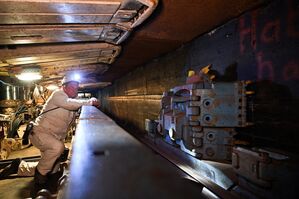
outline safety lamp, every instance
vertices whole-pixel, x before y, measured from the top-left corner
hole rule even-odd
[[[80,74],[76,73],[74,74],[73,75],[74,79],[78,81],[80,81],[81,77]]]
[[[38,80],[42,78],[42,75],[40,73],[40,69],[38,68],[27,68],[23,69],[22,73],[18,75],[15,76],[20,80],[27,81],[31,81]]]

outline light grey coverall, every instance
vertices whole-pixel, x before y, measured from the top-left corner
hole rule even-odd
[[[51,171],[53,166],[55,162],[60,156],[64,150],[64,140],[67,134],[67,131],[70,124],[71,123],[75,113],[74,111],[79,109],[82,105],[92,105],[92,100],[81,100],[69,98],[65,92],[61,89],[60,89],[53,92],[46,102],[42,111],[46,111],[54,108],[59,107],[59,108],[45,113],[36,118],[33,129],[33,133],[29,137],[29,138],[33,145],[39,149],[41,153],[41,158],[37,165],[37,168],[41,175],[45,175]],[[35,166],[28,166],[28,164],[21,164],[19,167],[18,175],[23,176],[34,175]]]

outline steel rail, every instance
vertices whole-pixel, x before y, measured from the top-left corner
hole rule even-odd
[[[185,153],[171,145],[166,143],[162,139],[158,138],[153,140],[146,137],[142,137],[138,136],[138,139],[145,144],[158,153],[163,157],[175,165],[210,191],[218,197],[226,199],[234,199],[239,198],[234,193],[229,191],[233,187],[235,186],[234,182],[223,173],[221,176],[221,171],[218,171],[218,173],[222,179],[218,182],[218,184],[209,179],[203,175],[204,172],[197,171],[197,169],[202,168],[209,165],[208,164],[189,155]],[[211,173],[215,174],[217,169],[216,169],[211,166]]]

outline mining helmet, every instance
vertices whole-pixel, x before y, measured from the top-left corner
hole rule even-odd
[[[63,84],[61,85],[65,85],[66,83],[73,82],[77,82],[79,84],[80,83],[78,79],[74,74],[68,74],[64,76],[61,83]]]

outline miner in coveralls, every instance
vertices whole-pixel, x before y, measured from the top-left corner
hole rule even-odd
[[[31,143],[41,151],[41,158],[38,163],[36,162],[28,162],[24,161],[19,158],[13,160],[11,164],[2,170],[0,174],[0,180],[12,174],[17,174],[19,176],[34,176],[35,189],[34,193],[41,189],[47,188],[51,188],[49,181],[57,176],[60,163],[61,155],[65,151],[64,140],[66,137],[68,129],[75,117],[76,111],[83,105],[99,106],[99,102],[95,97],[88,100],[83,100],[75,99],[78,93],[79,83],[70,73],[63,78],[61,88],[53,92],[46,102],[40,115],[38,116],[33,124],[33,128],[29,136]]]

